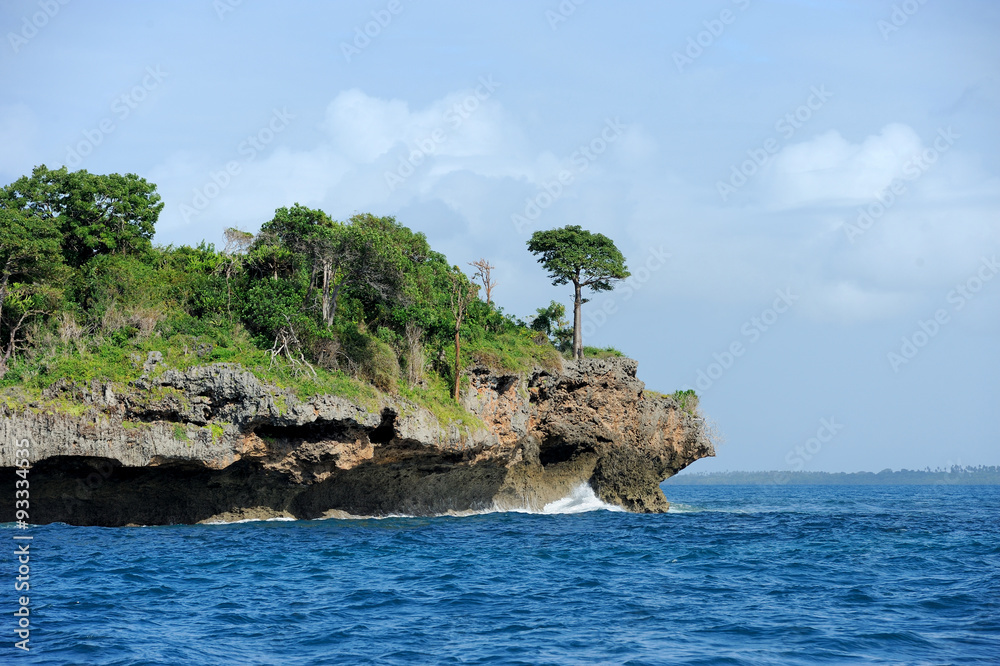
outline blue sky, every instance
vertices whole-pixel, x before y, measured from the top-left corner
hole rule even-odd
[[[585,305],[586,343],[615,346],[639,360],[639,377],[657,391],[697,387],[704,411],[726,437],[716,459],[697,462],[692,471],[735,469],[877,470],[1000,463],[999,267],[1000,243],[1000,4],[986,1],[715,0],[711,2],[353,2],[105,2],[14,0],[0,7],[0,182],[10,182],[38,164],[138,174],[156,183],[166,203],[155,239],[162,244],[221,243],[224,227],[256,231],[277,207],[299,202],[343,219],[357,211],[397,216],[460,266],[484,256],[498,266],[496,300],[509,312],[525,316],[554,299],[570,303],[566,287],[552,287],[524,246],[531,231],[576,223],[614,238],[635,274],[630,284]]]

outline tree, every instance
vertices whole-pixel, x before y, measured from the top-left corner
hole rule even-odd
[[[562,228],[535,232],[527,243],[529,251],[538,256],[538,260],[549,273],[554,285],[561,285],[572,282],[574,286],[573,357],[578,360],[583,358],[581,305],[587,300],[582,297],[582,288],[588,287],[595,292],[612,290],[615,282],[627,278],[630,274],[626,267],[624,257],[611,240],[602,234],[594,234],[576,225],[569,225]]]
[[[336,301],[340,286],[338,279],[339,264],[344,254],[344,240],[343,225],[332,220],[321,210],[308,208],[296,203],[292,208],[281,208],[276,210],[274,218],[261,227],[262,234],[274,234],[293,256],[301,256],[307,260],[310,273],[308,299],[315,290],[319,293],[321,322],[328,327],[332,326],[336,308]]]
[[[454,325],[455,361],[454,370],[454,385],[453,396],[455,400],[459,401],[461,361],[460,363],[460,330],[469,302],[474,298],[477,287],[466,279],[463,273],[456,266],[454,273],[449,274],[452,284],[451,298],[450,302],[455,324]]]
[[[530,325],[531,329],[543,333],[547,336],[554,338],[553,342],[561,352],[571,347],[572,337],[572,330],[568,328],[568,323],[565,319],[566,310],[564,305],[553,300],[546,308],[536,308],[536,315],[532,320]]]
[[[498,283],[492,280],[491,271],[497,267],[488,262],[484,257],[474,262],[469,262],[469,265],[475,267],[477,270],[473,276],[473,280],[480,280],[483,285],[486,297],[486,303],[490,305],[492,290],[496,287]]]
[[[81,266],[93,257],[102,254],[135,254],[150,249],[157,219],[163,205],[155,185],[134,174],[93,175],[84,170],[70,172],[64,167],[53,171],[42,165],[35,168],[30,177],[26,176],[5,187],[2,194],[7,206],[33,212],[38,216],[56,221],[62,236],[62,252],[66,263],[73,267]]]
[[[333,327],[339,301],[345,287],[369,309],[377,302],[395,298],[400,294],[403,272],[404,253],[415,251],[399,238],[402,228],[392,217],[382,218],[367,214],[353,215],[347,223],[334,222],[322,211],[295,204],[292,208],[277,208],[273,218],[262,226],[249,253],[251,263],[274,280],[284,277],[307,280],[306,306],[311,308],[318,299],[320,320],[327,329]]]
[[[22,327],[33,316],[47,312],[57,293],[46,281],[56,276],[62,267],[59,244],[59,234],[53,220],[30,210],[11,209],[0,197],[0,379],[4,376],[15,353]]]
[[[223,258],[217,270],[223,273],[226,281],[227,298],[226,305],[227,313],[232,319],[232,277],[243,268],[243,256],[252,245],[254,238],[253,234],[233,227],[225,229],[224,234],[226,244],[221,254]]]

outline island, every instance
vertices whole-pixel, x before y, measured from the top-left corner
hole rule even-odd
[[[0,335],[0,473],[12,487],[30,487],[30,507],[6,506],[1,520],[109,526],[170,524],[252,519],[445,514],[497,510],[537,510],[586,484],[607,504],[636,512],[664,512],[669,505],[658,483],[715,451],[692,391],[657,394],[637,378],[637,363],[614,350],[583,347],[579,328],[563,321],[564,309],[554,302],[526,322],[503,312],[491,298],[497,285],[490,262],[480,258],[471,277],[429,247],[425,237],[389,218],[360,213],[341,223],[301,205],[278,209],[256,234],[229,228],[225,247],[154,246],[151,241],[161,202],[153,185],[133,174],[104,176],[42,167],[0,191]],[[583,287],[604,291],[629,275],[611,240],[573,226],[534,236],[532,250],[557,284],[573,283],[577,325]]]

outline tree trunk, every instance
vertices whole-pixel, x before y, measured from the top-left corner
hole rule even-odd
[[[322,263],[321,303],[322,319],[325,325],[329,327],[332,320],[330,304],[331,272],[331,266],[329,261],[324,260]]]
[[[326,323],[327,327],[332,327],[336,313],[339,291],[342,285],[342,282],[334,284],[331,290],[330,295],[329,318]]]
[[[579,360],[583,358],[582,329],[582,288],[577,278],[574,282],[575,293],[574,304],[574,316],[573,339],[572,354],[574,359]]]
[[[460,379],[460,371],[461,367],[460,360],[460,336],[459,325],[456,325],[455,334],[455,352],[454,381],[454,387],[453,396],[456,401],[459,401]]]
[[[9,268],[10,262],[10,260],[4,268],[2,280],[0,280],[0,322],[2,322],[3,309],[3,305],[6,299],[10,273]]]

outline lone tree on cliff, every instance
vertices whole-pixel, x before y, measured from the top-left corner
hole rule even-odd
[[[582,297],[582,287],[587,287],[596,292],[612,290],[615,282],[630,277],[624,258],[611,239],[601,234],[594,234],[576,225],[569,225],[562,228],[535,232],[527,243],[529,251],[539,256],[538,260],[549,273],[554,285],[562,285],[572,281],[574,288],[574,310],[572,354],[578,360],[583,358],[581,305],[587,300]]]

